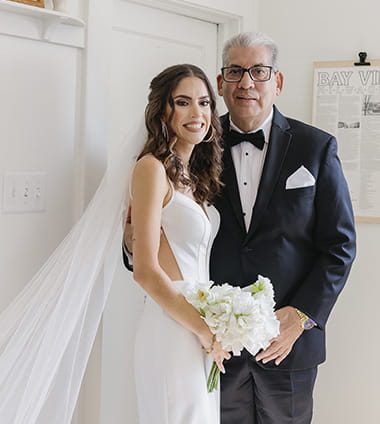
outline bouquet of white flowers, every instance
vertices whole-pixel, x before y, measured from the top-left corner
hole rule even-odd
[[[214,335],[217,341],[221,343],[224,350],[229,351],[238,356],[245,347],[253,356],[261,349],[265,349],[269,344],[270,340],[279,334],[279,323],[274,312],[274,296],[272,284],[269,279],[259,275],[255,283],[244,288],[234,287],[228,284],[216,285],[212,282],[186,287],[183,294],[186,298],[200,313]],[[220,372],[214,361],[208,380],[207,386],[209,393],[218,387]]]

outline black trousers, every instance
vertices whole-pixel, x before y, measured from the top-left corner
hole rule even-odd
[[[258,365],[254,357],[244,350],[241,357],[233,356],[229,361],[225,361],[226,374],[221,374],[221,424],[310,424],[312,417],[313,400],[312,394],[317,373],[317,368],[295,371],[284,371],[280,369],[265,369]]]

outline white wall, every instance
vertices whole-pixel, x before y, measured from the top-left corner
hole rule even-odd
[[[380,224],[357,223],[358,255],[348,282],[331,316],[328,326],[328,358],[326,363],[320,367],[319,375],[316,386],[314,424],[342,423],[347,424],[368,423],[372,424],[380,422],[380,407],[378,402],[380,370],[378,363],[378,353],[380,349],[379,332],[377,328],[377,303],[380,293],[380,287],[378,283],[378,263],[379,257],[377,244],[380,237]],[[258,29],[272,36],[278,43],[280,50],[280,67],[285,75],[285,88],[277,104],[285,114],[311,123],[313,61],[344,60],[358,61],[358,51],[367,51],[369,60],[380,58],[380,27],[377,19],[380,14],[380,3],[375,0],[365,0],[353,3],[342,0],[312,2],[301,0],[290,0],[282,2],[274,0],[259,0]]]
[[[45,212],[37,213],[8,214],[0,213],[0,310],[2,310],[31,277],[67,232],[72,223],[75,120],[78,58],[76,49],[27,39],[0,35],[0,50],[4,58],[0,70],[0,120],[1,124],[0,153],[0,200],[2,188],[1,180],[6,172],[42,171],[47,173],[47,206]]]
[[[76,197],[77,151],[77,139],[80,121],[79,111],[80,95],[81,60],[84,30],[80,22],[75,26],[58,23],[50,28],[53,42],[43,40],[42,22],[49,17],[48,12],[40,11],[28,16],[18,13],[24,5],[10,3],[13,9],[6,9],[7,5],[2,3],[0,9],[0,49],[2,56],[0,71],[0,292],[0,312],[10,303],[50,255],[67,233],[74,221]],[[5,213],[2,199],[4,175],[10,172],[40,172],[47,173],[46,199],[46,211],[31,213]]]

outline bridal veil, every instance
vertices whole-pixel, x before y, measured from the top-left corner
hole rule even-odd
[[[131,170],[137,154],[143,146],[145,134],[140,127],[128,138],[129,142],[117,148],[111,156],[106,172],[93,198],[78,222],[35,276],[13,302],[0,316],[0,424],[69,424],[74,411],[87,363],[113,279],[117,261],[121,260],[122,227]]]

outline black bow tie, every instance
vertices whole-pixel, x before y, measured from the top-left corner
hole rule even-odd
[[[265,143],[265,139],[263,129],[262,131],[261,129],[254,133],[240,133],[236,131],[232,130],[230,130],[229,137],[228,139],[231,147],[240,143],[244,141],[249,142],[261,150],[263,149]]]

